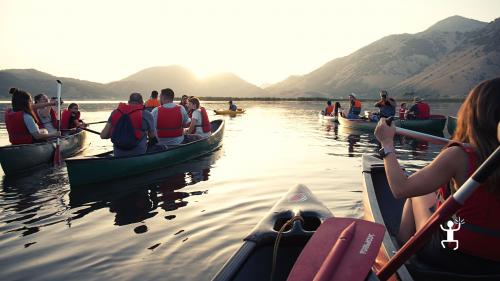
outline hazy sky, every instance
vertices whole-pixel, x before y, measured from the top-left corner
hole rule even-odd
[[[458,15],[488,22],[500,16],[500,0],[493,0],[375,1],[336,0],[314,1],[231,0],[167,1],[53,0],[0,0],[0,69],[21,68],[34,68],[61,77],[71,77],[99,82],[108,82],[121,79],[147,67],[165,65],[183,65],[200,77],[220,72],[231,72],[252,83],[257,84],[277,82],[295,74],[305,74],[335,58],[347,55],[366,45],[387,35],[403,33],[416,33],[449,16]]]

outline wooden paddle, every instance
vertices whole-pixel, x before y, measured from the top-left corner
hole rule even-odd
[[[417,251],[423,246],[426,241],[438,227],[442,223],[450,218],[464,203],[472,194],[500,165],[500,145],[482,164],[466,182],[451,196],[443,204],[429,219],[424,227],[414,234],[380,271],[376,274],[380,280],[386,280],[407,260]],[[497,127],[497,138],[500,143],[500,122]]]
[[[385,229],[383,225],[359,219],[345,218],[339,218],[335,217],[326,220],[316,231],[300,254],[289,275],[287,281],[321,281],[364,280],[369,273],[377,255],[383,240]]]
[[[61,112],[60,108],[61,104],[61,93],[62,83],[60,80],[56,80],[57,82],[57,102],[58,122],[58,131],[61,131]],[[53,164],[55,166],[60,166],[62,162],[62,158],[60,148],[60,137],[57,138],[56,146],[54,151]]]

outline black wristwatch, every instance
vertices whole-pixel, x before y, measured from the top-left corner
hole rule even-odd
[[[384,148],[384,147],[378,150],[378,151],[380,158],[384,158],[391,153],[395,153],[394,148]]]

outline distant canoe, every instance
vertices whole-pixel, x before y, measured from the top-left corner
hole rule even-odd
[[[453,137],[454,132],[456,128],[457,122],[457,118],[453,116],[448,116],[447,119],[447,130],[451,137],[452,135]]]
[[[334,122],[338,122],[338,118],[334,116],[329,116],[331,115],[326,116],[324,115],[324,111],[320,111],[318,114],[318,117],[321,119],[330,121]]]
[[[245,113],[245,110],[240,108],[235,111],[229,110],[224,110],[222,109],[218,110],[214,110],[215,114],[218,115],[234,115],[241,114]]]
[[[339,123],[344,127],[353,128],[353,129],[369,131],[374,131],[375,128],[377,124],[377,122],[371,121],[364,119],[349,119],[339,115],[338,120]],[[397,122],[396,125],[398,125]]]
[[[418,131],[422,132],[437,133],[442,134],[446,123],[446,117],[442,115],[431,115],[429,119],[409,119],[399,120],[399,126],[406,129]]]
[[[91,183],[102,182],[142,174],[142,173],[182,163],[207,154],[213,151],[222,145],[223,134],[224,130],[224,120],[215,120],[211,122],[212,133],[210,137],[199,140],[186,144],[180,145],[161,151],[132,156],[122,157],[112,157],[112,151],[92,156],[78,157],[67,159],[66,162],[69,180],[72,187],[93,184]]]
[[[0,162],[5,175],[12,175],[24,173],[38,169],[42,166],[47,165],[53,162],[55,146],[55,140],[51,141],[31,144],[11,145],[0,147]],[[86,131],[81,131],[78,133],[61,138],[60,145],[61,157],[67,158],[75,155],[84,150],[88,145],[86,134]]]

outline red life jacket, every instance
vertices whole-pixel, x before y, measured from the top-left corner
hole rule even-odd
[[[24,122],[24,117],[23,119],[24,111],[19,111],[15,112],[9,109],[5,113],[5,120],[6,126],[9,136],[9,140],[13,145],[22,144],[29,144],[35,142],[32,136],[29,132]]]
[[[138,141],[143,137],[142,120],[142,116],[144,108],[143,104],[136,105],[138,104],[131,104],[119,103],[118,108],[114,112],[111,117],[111,124],[112,126],[111,131],[111,135],[113,135],[113,130],[118,121],[123,114],[128,114],[135,130],[135,135]]]
[[[166,108],[162,106],[158,107],[157,125],[156,123],[158,138],[171,138],[178,137],[183,135],[183,117],[181,111],[181,105],[176,105],[172,108]]]
[[[399,111],[399,118],[401,119],[405,119],[405,115],[406,109],[400,108]]]
[[[58,122],[56,114],[56,112],[51,108],[49,113],[51,118],[51,122],[55,129],[56,128],[57,130],[58,126]],[[36,114],[37,118],[39,121],[38,126],[39,124],[39,128],[45,128],[44,122],[43,124],[41,121],[41,119],[36,109],[34,113]]]
[[[72,113],[70,110],[66,109],[61,113],[61,129],[69,129],[77,127],[73,124],[69,124]],[[76,120],[79,120],[80,118],[80,112],[77,112],[76,115]],[[142,116],[141,117],[142,119]],[[142,126],[142,123],[141,124]]]
[[[459,242],[459,251],[475,256],[491,260],[500,261],[500,220],[498,216],[500,213],[500,196],[487,191],[485,186],[481,185],[474,192],[465,202],[463,206],[455,214],[466,222],[455,232],[454,236]],[[471,176],[478,166],[476,153],[473,148],[464,146],[458,143],[454,143],[449,146],[459,146],[468,154],[469,166],[468,176]],[[443,185],[438,191],[438,196],[445,200],[452,193],[448,185]],[[439,207],[441,202],[437,202]],[[454,228],[458,228],[455,224]]]
[[[204,107],[200,107],[200,109],[202,120],[201,125],[197,125],[196,127],[202,127],[204,133],[212,132],[211,131],[211,125],[209,120],[208,115],[205,108]]]
[[[418,111],[415,117],[417,119],[429,119],[430,117],[430,108],[428,104],[424,102],[420,102],[416,104],[417,110]]]
[[[326,107],[325,110],[325,115],[331,115],[332,111],[333,113],[334,107],[335,106],[330,105]]]

